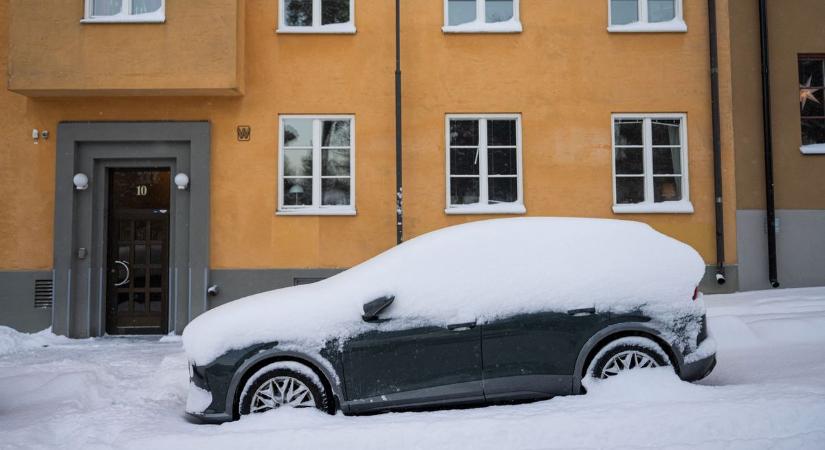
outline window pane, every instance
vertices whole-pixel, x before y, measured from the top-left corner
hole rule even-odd
[[[488,120],[488,145],[495,146],[516,146],[516,120]]]
[[[162,293],[150,293],[150,312],[161,312],[162,297]]]
[[[508,177],[506,178],[492,178],[488,179],[488,189],[489,203],[513,202],[517,201],[517,177]]]
[[[129,310],[129,292],[119,292],[117,295],[117,308],[118,312],[124,312]]]
[[[476,18],[476,0],[448,0],[448,25],[457,25],[474,21]]]
[[[513,15],[513,0],[486,0],[486,4],[485,6],[486,10],[485,14],[487,23],[502,22],[512,19]]]
[[[516,148],[492,148],[488,150],[488,173],[492,175],[517,175],[517,153]]]
[[[133,276],[133,282],[132,287],[136,289],[142,289],[146,287],[146,275],[144,269],[138,269],[132,268]]]
[[[285,17],[284,23],[289,26],[312,26],[312,0],[284,0],[285,4],[284,9]]]
[[[825,143],[825,119],[802,119],[802,144],[805,145],[821,144]]]
[[[681,177],[654,177],[654,202],[673,201],[678,201],[682,199]]]
[[[801,86],[810,86],[819,87],[823,86],[823,65],[825,59],[801,59],[799,62],[799,82]]]
[[[643,161],[643,150],[641,146],[637,148],[618,148],[615,150],[616,156],[616,174],[625,175],[644,174]]]
[[[346,23],[350,21],[350,13],[349,0],[322,0],[322,25],[333,24]]]
[[[825,116],[825,99],[823,95],[825,92],[822,88],[803,88],[800,92],[800,112],[803,117],[820,117]]]
[[[133,295],[133,307],[134,305],[133,312],[144,312],[146,309],[146,298],[145,293],[141,292],[134,292]]]
[[[681,174],[681,150],[678,148],[655,148],[653,151],[653,174]]]
[[[621,119],[615,121],[615,145],[630,145],[641,146],[643,145],[642,136],[642,131],[643,121],[640,119]]]
[[[115,15],[120,13],[122,8],[122,0],[93,0],[93,16],[108,16]]]
[[[611,0],[611,25],[622,25],[632,23],[638,21],[638,0]]]
[[[616,177],[616,200],[617,204],[627,204],[640,203],[644,201],[644,181],[643,177]]]
[[[161,264],[163,257],[162,244],[150,244],[150,264]]]
[[[288,147],[312,147],[312,119],[283,119],[284,133],[284,145]]]
[[[150,269],[150,288],[162,288],[162,269]]]
[[[284,176],[312,176],[312,150],[308,149],[284,149]]]
[[[479,154],[478,149],[472,148],[454,148],[450,150],[450,175],[479,175]]]
[[[479,203],[479,178],[461,178],[451,177],[450,181],[451,203],[453,205],[470,204]]]
[[[350,146],[350,120],[337,120],[335,121],[324,121],[322,129],[322,146],[326,147],[331,146],[337,146],[346,147]]]
[[[324,149],[322,152],[322,176],[346,176],[350,175],[350,153],[349,149]]]
[[[162,4],[162,0],[132,0],[132,14],[142,14],[154,12],[159,10]]]
[[[677,119],[673,120],[667,119],[654,119],[651,121],[652,133],[652,142],[653,146],[664,145],[680,145],[680,125],[681,121]]]
[[[650,23],[661,22],[666,22],[675,19],[675,0],[648,0],[648,19]]]
[[[142,265],[148,263],[146,258],[147,254],[146,245],[142,244],[136,244],[134,247],[134,256],[133,265]]]
[[[283,193],[284,205],[293,206],[312,205],[312,183],[311,179],[284,179]]]
[[[322,180],[322,205],[350,205],[350,179],[346,178],[328,178]]]
[[[478,120],[450,120],[450,145],[463,145],[474,146],[478,145],[479,141],[478,133],[479,133]]]

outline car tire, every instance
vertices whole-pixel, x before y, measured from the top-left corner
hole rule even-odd
[[[282,407],[315,408],[328,413],[332,413],[332,405],[331,398],[319,377],[311,368],[296,362],[284,361],[270,364],[256,371],[246,382],[240,394],[238,412],[239,416],[264,412]]]
[[[593,357],[585,373],[585,377],[596,379],[605,379],[632,370],[665,366],[670,366],[670,358],[655,341],[647,338],[634,336],[617,339],[608,343]]]

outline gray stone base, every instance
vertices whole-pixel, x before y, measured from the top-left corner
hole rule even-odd
[[[52,322],[52,308],[36,308],[34,300],[35,296],[35,280],[52,280],[52,271],[0,271],[0,325],[12,327],[22,332],[34,332],[42,330],[50,326]]]
[[[707,294],[719,294],[736,292],[739,288],[739,269],[737,265],[725,265],[725,283],[720,285],[716,278],[717,270],[717,265],[707,265],[705,274],[700,283],[699,288],[702,293]]]
[[[208,296],[208,305],[209,309],[234,300],[250,295],[275,289],[313,282],[330,277],[342,271],[342,269],[222,269],[210,271],[210,285],[217,285],[219,292],[217,296]]]

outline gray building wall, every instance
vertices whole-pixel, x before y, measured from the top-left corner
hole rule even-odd
[[[52,280],[52,271],[0,271],[0,325],[11,327],[23,332],[35,332],[51,326],[52,308],[36,308],[34,303],[35,291],[35,280]]]

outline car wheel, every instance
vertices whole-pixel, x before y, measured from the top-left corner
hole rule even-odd
[[[640,337],[624,337],[609,343],[597,353],[589,365],[585,375],[597,379],[605,379],[632,370],[647,368],[652,368],[669,365],[669,358],[657,343],[649,339]]]
[[[244,415],[264,412],[283,407],[306,408],[316,408],[326,412],[331,412],[331,405],[330,398],[317,374],[308,367],[294,362],[276,362],[260,369],[248,379],[241,393],[239,404],[239,415]]]

